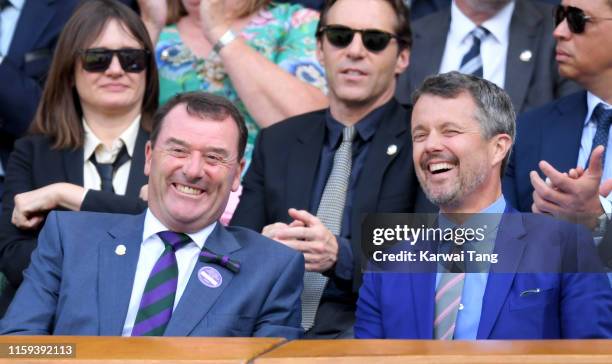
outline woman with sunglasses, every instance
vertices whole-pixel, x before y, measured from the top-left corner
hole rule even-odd
[[[9,291],[18,287],[22,280],[22,272],[27,266],[38,235],[48,211],[54,209],[139,213],[147,206],[139,197],[141,189],[148,181],[144,173],[144,149],[151,126],[152,116],[158,106],[158,84],[156,67],[152,54],[152,45],[146,29],[136,13],[114,0],[92,0],[83,3],[69,20],[60,36],[43,93],[29,135],[17,141],[7,167],[5,190],[0,218],[0,265],[10,284]]]
[[[160,0],[139,0],[142,17],[154,40],[158,39],[156,46],[156,57],[160,75],[160,100],[162,104],[176,93],[200,89],[227,97],[240,109],[245,117],[249,133],[245,155],[248,165],[258,130],[295,115],[326,107],[327,101],[324,92],[326,88],[324,73],[315,56],[316,43],[315,31],[318,20],[318,12],[293,4],[272,4],[270,0],[168,0],[167,6]]]

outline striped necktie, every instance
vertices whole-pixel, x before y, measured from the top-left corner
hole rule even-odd
[[[317,216],[325,226],[328,229],[336,236],[340,235],[343,214],[351,171],[352,163],[352,142],[356,134],[356,130],[354,126],[344,128],[342,141],[334,156],[332,171],[326,183],[317,212]],[[304,289],[301,296],[302,302],[302,326],[305,330],[309,330],[313,326],[319,304],[328,278],[317,272],[306,272],[304,278]]]
[[[606,149],[602,158],[602,166],[605,166],[605,157],[608,151],[607,150],[609,131],[612,121],[612,109],[606,109],[603,103],[599,103],[594,110],[591,117],[591,120],[596,123],[597,127],[596,132],[593,138],[592,145],[591,153],[598,145],[603,145]],[[590,159],[590,157],[587,161],[587,166]]]
[[[445,340],[452,340],[455,331],[457,315],[462,306],[461,302],[462,294],[465,278],[465,263],[453,262],[449,268],[444,267],[444,271],[441,275],[436,292],[435,301],[434,339]],[[451,254],[460,254],[463,247],[452,242]]]
[[[155,264],[148,278],[141,300],[132,332],[131,336],[161,336],[163,335],[172,315],[177,287],[178,275],[178,270],[175,252],[192,241],[188,235],[169,231],[164,231],[157,234],[163,242],[165,247],[164,251]]]
[[[462,59],[459,71],[464,74],[470,74],[482,78],[483,76],[483,63],[481,55],[481,43],[483,39],[491,33],[485,28],[480,26],[470,32],[473,42],[471,47]]]

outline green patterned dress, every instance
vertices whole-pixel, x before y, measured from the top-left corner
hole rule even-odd
[[[272,4],[259,11],[245,27],[240,34],[251,47],[286,71],[294,75],[299,79],[317,87],[326,93],[326,83],[323,69],[316,59],[316,46],[315,31],[319,16],[318,12],[291,4]],[[160,78],[160,103],[163,104],[176,94],[187,91],[202,90],[226,97],[232,101],[244,115],[249,133],[245,155],[247,167],[250,162],[255,139],[259,128],[240,99],[230,79],[225,72],[218,54],[211,52],[206,58],[200,58],[194,55],[181,39],[175,24],[164,28],[156,46],[156,57]]]

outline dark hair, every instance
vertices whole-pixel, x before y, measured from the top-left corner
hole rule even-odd
[[[167,24],[174,24],[178,22],[182,17],[187,15],[187,12],[181,0],[157,0],[160,1],[167,1],[168,7]],[[257,11],[271,2],[271,0],[249,0],[243,2],[242,7],[239,8],[238,12],[234,15],[239,18],[245,17]]]
[[[40,103],[37,109],[30,131],[34,133],[43,134],[53,138],[53,148],[64,149],[81,147],[84,142],[84,129],[82,123],[82,111],[74,80],[75,70],[80,51],[90,46],[102,32],[109,21],[116,20],[139,41],[144,48],[150,52],[146,73],[146,83],[142,107],[141,127],[147,131],[151,131],[151,119],[158,106],[159,91],[157,70],[154,55],[154,49],[146,28],[136,13],[125,5],[115,0],[89,0],[83,2],[75,11],[66,24],[59,38]]]
[[[455,71],[427,77],[423,83],[412,95],[413,106],[422,95],[428,94],[448,99],[456,98],[462,93],[467,92],[472,98],[476,105],[475,119],[479,122],[483,137],[488,140],[496,135],[503,134],[509,135],[514,143],[516,126],[515,122],[516,116],[512,102],[508,94],[498,86],[491,82],[472,75],[467,75]],[[501,170],[502,176],[510,156],[511,148],[502,163]]]
[[[410,49],[412,45],[412,37],[410,25],[410,14],[409,10],[404,4],[403,0],[380,0],[387,2],[392,8],[396,15],[397,22],[394,31],[398,37],[399,51],[406,48]],[[330,9],[338,0],[326,0],[322,10],[321,9],[320,17],[316,32],[317,38],[320,39],[322,35],[320,31],[323,26],[327,25],[327,15]]]
[[[153,147],[162,128],[164,119],[172,109],[181,104],[185,104],[187,113],[190,115],[210,119],[217,121],[222,121],[229,117],[235,122],[239,130],[238,151],[238,158],[241,159],[244,155],[248,135],[248,131],[243,117],[237,108],[226,98],[202,91],[194,91],[175,95],[157,111],[153,117],[153,125],[150,140]]]

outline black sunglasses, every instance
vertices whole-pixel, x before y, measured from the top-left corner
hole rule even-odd
[[[317,36],[325,34],[328,41],[335,47],[344,48],[350,45],[354,37],[355,33],[360,33],[364,47],[371,52],[379,52],[385,49],[393,38],[398,39],[398,36],[381,30],[373,29],[353,29],[345,26],[337,25],[328,25],[330,26],[325,26],[320,29]]]
[[[150,51],[143,49],[138,49],[126,48],[113,50],[104,48],[94,48],[81,51],[81,56],[82,66],[85,71],[92,72],[103,72],[108,69],[112,61],[114,55],[117,55],[120,65],[125,72],[136,73],[144,71],[147,67]]]
[[[586,15],[582,9],[576,7],[570,6],[565,6],[559,5],[555,7],[554,13],[555,27],[562,23],[564,19],[567,19],[569,29],[572,33],[579,34],[584,32],[585,28],[587,22],[597,19],[598,20],[612,20],[612,18],[602,18],[594,17]]]

